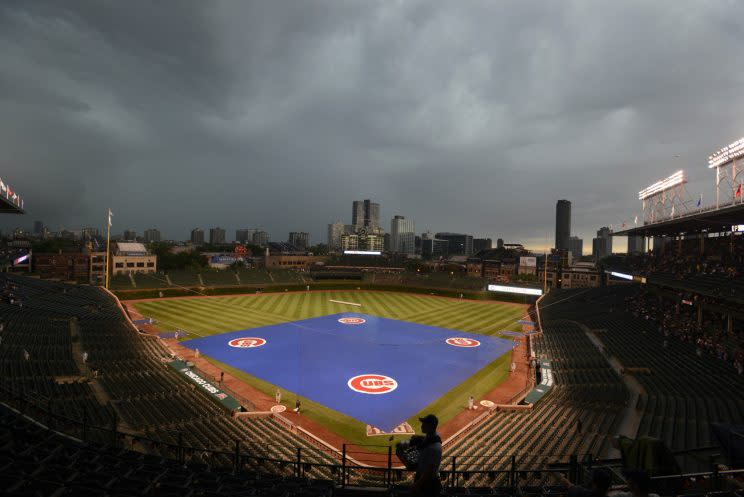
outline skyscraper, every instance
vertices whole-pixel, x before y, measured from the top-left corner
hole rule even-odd
[[[603,227],[597,231],[597,237],[593,239],[592,254],[595,260],[599,260],[612,254],[612,242],[611,231],[609,227]]]
[[[126,241],[136,241],[136,231],[131,229],[124,230],[122,238]],[[96,233],[97,233],[98,229],[95,229]]]
[[[556,207],[555,243],[555,248],[561,250],[569,250],[569,241],[571,230],[571,202],[567,200],[558,200]]]
[[[583,240],[576,236],[569,237],[569,242],[568,249],[572,254],[573,258],[578,258],[582,256],[583,250]]]
[[[288,242],[289,244],[301,249],[306,249],[309,245],[309,234],[306,232],[289,232]]]
[[[406,254],[415,254],[415,224],[413,220],[404,218],[406,217],[397,215],[391,220],[390,245],[389,250],[392,252]]]
[[[226,234],[225,229],[218,227],[210,228],[209,235],[209,244],[224,244],[226,239]]]
[[[252,243],[253,235],[256,231],[255,229],[242,228],[244,229],[236,229],[235,239],[237,242],[244,243]]]
[[[493,248],[492,239],[488,238],[480,238],[478,239],[473,239],[473,253],[477,253],[483,250],[489,250]]]
[[[81,231],[81,236],[83,240],[90,240],[94,238],[99,236],[99,229],[94,227],[83,227]],[[136,236],[136,232],[125,230],[124,235],[125,240],[134,240]],[[127,238],[130,234],[133,238]]]
[[[352,225],[356,227],[364,226],[364,201],[353,201],[352,218]]]
[[[34,234],[39,235],[43,234],[45,226],[43,222],[41,221],[35,221],[34,224],[34,228],[33,230]]]
[[[455,233],[441,232],[440,233],[436,233],[435,238],[441,240],[446,240],[448,243],[448,255],[461,255],[468,256],[472,255],[473,245],[473,239],[472,235]]]
[[[346,232],[346,228],[343,222],[342,223],[340,220],[328,225],[328,237],[327,242],[329,251],[339,251],[341,248],[341,238]]]
[[[205,240],[205,236],[204,231],[200,228],[196,228],[191,231],[190,238],[191,243],[198,246],[203,245]]]
[[[253,244],[262,247],[264,247],[268,245],[270,238],[269,233],[262,230],[258,230],[253,233]]]
[[[377,228],[380,226],[379,220],[380,218],[380,205],[368,199],[366,200],[353,202],[352,217],[352,225],[356,227]]]
[[[157,242],[161,242],[161,235],[159,230],[154,228],[144,230],[144,240],[146,243]]]

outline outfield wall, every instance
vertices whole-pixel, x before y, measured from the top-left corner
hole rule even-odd
[[[485,300],[526,304],[534,304],[537,298],[532,296],[500,293],[494,292],[451,289],[443,289],[439,287],[422,287],[364,284],[357,281],[326,281],[309,284],[311,291],[331,291],[335,290],[346,291],[358,290],[363,291],[381,291],[422,294],[444,297],[455,298],[462,297],[471,300]],[[137,290],[117,290],[113,292],[120,300],[134,300],[159,298],[162,291],[162,298],[171,297],[214,296],[244,294],[296,292],[306,292],[307,285],[298,284],[294,285],[280,285],[258,285],[227,287],[208,287],[172,288]]]

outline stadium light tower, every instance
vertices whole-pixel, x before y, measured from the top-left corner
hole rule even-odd
[[[686,214],[688,210],[688,206],[692,201],[684,186],[687,182],[687,178],[683,170],[681,170],[668,177],[659,181],[640,191],[637,198],[642,201],[643,217],[644,224],[652,223],[674,218]]]
[[[712,154],[708,159],[708,168],[716,168],[716,207],[717,209],[722,205],[734,204],[737,200],[741,203],[744,198],[744,194],[742,191],[742,184],[744,181],[744,167],[737,167],[737,159],[744,157],[744,136]],[[722,183],[725,184],[721,193],[721,187]],[[724,198],[720,198],[723,192]],[[730,198],[727,196],[730,192]]]

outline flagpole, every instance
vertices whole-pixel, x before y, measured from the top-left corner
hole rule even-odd
[[[108,212],[107,223],[107,231],[106,254],[106,262],[105,285],[106,290],[109,288],[110,254],[110,239],[111,217],[111,211],[109,208]]]
[[[546,294],[547,292],[547,277],[548,257],[549,247],[546,247],[544,266],[544,280],[543,293]],[[549,246],[549,234],[546,238],[546,240]]]

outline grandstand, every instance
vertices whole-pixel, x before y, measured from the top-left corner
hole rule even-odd
[[[0,311],[4,325],[0,384],[8,406],[38,413],[37,418],[94,446],[71,441],[65,452],[79,454],[95,452],[110,461],[131,460],[146,474],[154,463],[163,469],[149,479],[147,485],[178,467],[182,478],[200,489],[202,484],[225,489],[263,485],[276,489],[293,488],[297,495],[329,495],[338,484],[395,485],[406,480],[406,474],[393,466],[365,469],[341,453],[288,429],[292,425],[273,415],[235,416],[196,389],[165,364],[174,356],[158,339],[133,329],[113,297],[93,287],[68,285],[8,275],[2,278],[5,295]],[[709,449],[716,443],[707,426],[714,421],[742,423],[744,382],[731,366],[710,355],[699,356],[691,344],[673,343],[667,355],[658,350],[663,339],[656,324],[635,316],[623,306],[639,292],[634,286],[586,290],[555,290],[542,300],[542,333],[531,337],[534,356],[552,362],[555,387],[534,405],[488,411],[470,427],[446,442],[443,476],[450,487],[468,492],[511,491],[518,485],[546,492],[551,486],[549,468],[568,468],[577,457],[617,458],[610,439],[617,434],[658,436],[674,450]],[[5,476],[6,487],[33,489],[39,485],[77,487],[79,480],[59,482],[59,473],[40,485],[20,471],[22,478]],[[114,481],[142,489],[143,479],[118,475],[115,461],[108,469],[107,487]],[[32,431],[45,448],[57,436],[15,423],[13,430]],[[515,480],[524,468],[543,468],[544,474]],[[692,458],[686,468],[707,469],[706,464]],[[242,477],[235,479],[237,447]],[[60,471],[52,463],[43,472]],[[176,479],[162,479],[163,489]],[[188,465],[170,466],[171,459]],[[297,467],[297,453],[304,463]]]
[[[451,492],[512,494],[518,487],[533,494],[560,494],[549,474],[554,470],[578,472],[578,461],[604,460],[603,464],[620,465],[619,454],[611,441],[615,435],[656,437],[676,453],[682,471],[706,471],[723,456],[710,423],[744,424],[744,378],[737,369],[739,343],[742,254],[741,236],[707,241],[701,253],[699,240],[677,241],[677,250],[610,261],[619,268],[645,278],[646,284],[575,290],[553,290],[541,300],[538,332],[528,338],[534,359],[551,364],[554,385],[534,397],[525,390],[514,402],[527,398],[534,403],[488,408],[464,429],[445,441],[442,475]],[[237,413],[216,402],[168,365],[175,356],[160,340],[134,328],[113,296],[97,288],[4,275],[0,279],[4,294],[1,302],[0,383],[6,407],[1,416],[16,420],[13,409],[22,409],[42,422],[81,441],[66,440],[64,451],[84,459],[93,453],[109,462],[104,490],[120,484],[140,495],[145,487],[169,489],[173,484],[206,494],[246,489],[250,494],[265,486],[275,495],[330,495],[341,486],[365,485],[384,486],[397,493],[410,479],[394,459],[374,458],[362,464],[359,455],[329,445],[273,413],[252,413],[252,400],[235,395],[245,412]],[[232,270],[171,271],[154,274],[119,275],[111,279],[113,289],[148,290],[176,288],[260,288],[270,285],[300,287],[315,281],[316,274],[293,270],[240,269]],[[420,274],[397,270],[394,266],[372,271],[352,265],[339,265],[323,271],[359,274],[359,285],[459,292],[481,292],[489,281],[442,272]],[[49,479],[39,483],[22,469],[13,477],[14,463],[8,463],[0,483],[7,488],[37,492],[51,488],[84,488],[79,480],[60,481],[59,466],[52,463],[41,470]],[[12,429],[28,435],[40,452],[60,439],[52,432],[42,432],[18,420]],[[117,473],[122,460],[135,461],[137,478]],[[707,330],[728,326],[728,333],[710,335]],[[679,309],[681,301],[694,303]],[[153,464],[162,469],[153,475]]]

